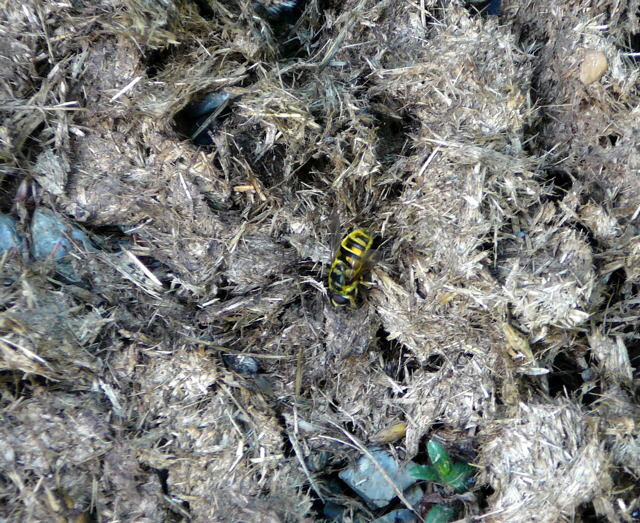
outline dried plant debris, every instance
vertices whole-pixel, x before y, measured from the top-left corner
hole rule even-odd
[[[0,413],[0,464],[0,520],[280,521],[413,519],[433,506],[458,506],[467,515],[502,521],[585,519],[598,515],[613,521],[632,521],[640,507],[638,386],[640,358],[640,197],[638,141],[638,5],[631,1],[400,2],[365,0],[116,0],[53,2],[7,3],[0,11]],[[400,497],[381,509],[369,507],[337,479],[367,452],[382,452],[400,467],[411,461],[425,463],[424,442],[436,437],[457,461],[477,468],[478,482],[452,500],[421,486],[407,505]],[[327,277],[338,239],[361,227],[374,237],[371,267],[349,277],[359,281],[357,306],[335,307],[328,298]]]
[[[494,509],[494,516],[503,521],[529,521],[534,513],[542,521],[556,521],[574,516],[576,507],[601,495],[611,486],[603,445],[578,408],[565,399],[556,402],[522,405],[516,417],[498,421],[484,437],[486,441],[481,455],[492,487],[495,491],[491,505]],[[546,487],[540,487],[536,483],[543,483]]]

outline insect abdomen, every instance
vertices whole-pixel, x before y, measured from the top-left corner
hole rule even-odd
[[[362,280],[363,264],[363,259],[370,249],[373,241],[372,237],[363,230],[357,229],[349,234],[342,240],[331,267],[328,279],[331,303],[335,306],[356,305],[358,287]]]
[[[359,263],[361,263],[362,258],[371,246],[372,239],[367,233],[362,230],[358,229],[346,236],[341,243],[337,258],[341,259],[350,266],[355,269]]]

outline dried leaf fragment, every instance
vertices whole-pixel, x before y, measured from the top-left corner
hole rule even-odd
[[[523,360],[525,364],[531,364],[535,360],[527,338],[506,322],[503,322],[501,325],[505,338],[510,348],[509,355],[515,360]]]
[[[580,67],[579,77],[581,82],[586,85],[592,84],[600,79],[606,71],[608,67],[607,59],[605,55],[602,51],[587,49],[585,51],[583,60]]]
[[[371,442],[376,443],[391,443],[396,441],[404,437],[406,433],[407,426],[407,422],[401,422],[384,428],[379,431],[371,437]]]

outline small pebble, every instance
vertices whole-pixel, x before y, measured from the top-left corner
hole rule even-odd
[[[396,495],[395,491],[368,457],[365,455],[360,457],[354,466],[340,472],[339,477],[353,489],[364,500],[372,507],[385,507]],[[408,470],[416,463],[410,462],[401,467],[389,452],[382,450],[371,450],[370,453],[402,492],[418,480],[409,475]]]
[[[258,372],[259,368],[257,361],[252,357],[239,354],[223,354],[223,359],[227,366],[239,373],[244,374],[255,374]]]
[[[4,214],[0,214],[0,254],[11,249],[23,250],[25,245],[25,240],[17,231],[17,227],[15,218],[9,215]]]
[[[342,516],[346,509],[346,507],[335,503],[328,500],[324,505],[323,510],[324,516],[330,521],[342,521]]]
[[[579,78],[583,84],[588,85],[598,81],[605,73],[608,67],[607,59],[604,53],[597,50],[587,49],[585,51],[583,60],[580,67]]]
[[[33,258],[37,260],[42,260],[52,256],[57,261],[63,258],[72,247],[69,236],[75,241],[79,243],[87,250],[96,251],[86,234],[81,230],[75,227],[71,227],[63,222],[59,216],[49,209],[44,207],[39,207],[34,212],[31,224],[31,235],[32,243],[31,247]]]
[[[47,208],[39,207],[34,211],[31,227],[31,231],[32,243],[31,248],[33,257],[37,260],[42,260],[52,255],[55,260],[59,260],[64,257],[71,248],[71,244],[65,235],[67,228],[57,215]]]

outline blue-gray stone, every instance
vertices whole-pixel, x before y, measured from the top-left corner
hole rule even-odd
[[[25,239],[17,231],[17,223],[14,217],[6,214],[0,214],[0,254],[13,248],[14,249],[23,250],[25,246]]]
[[[328,500],[324,505],[323,511],[326,518],[330,521],[341,521],[343,514],[347,507],[342,506]]]
[[[242,374],[254,374],[258,372],[259,368],[258,363],[255,358],[241,354],[225,354],[223,357],[224,362],[232,369]]]
[[[346,483],[371,507],[385,507],[397,494],[368,456],[362,455],[355,465],[340,472],[339,477]],[[381,466],[399,490],[403,491],[418,480],[410,476],[408,470],[416,463],[410,462],[400,466],[390,453],[384,450],[371,450],[370,452],[373,457]]]
[[[67,227],[54,212],[44,207],[39,207],[34,211],[31,227],[31,233],[32,243],[31,248],[33,257],[37,260],[42,260],[52,256],[54,260],[59,260],[65,256],[71,247],[71,242],[66,238]]]
[[[416,523],[418,520],[416,515],[414,512],[407,509],[398,509],[390,512],[379,518],[375,519],[372,523]]]

